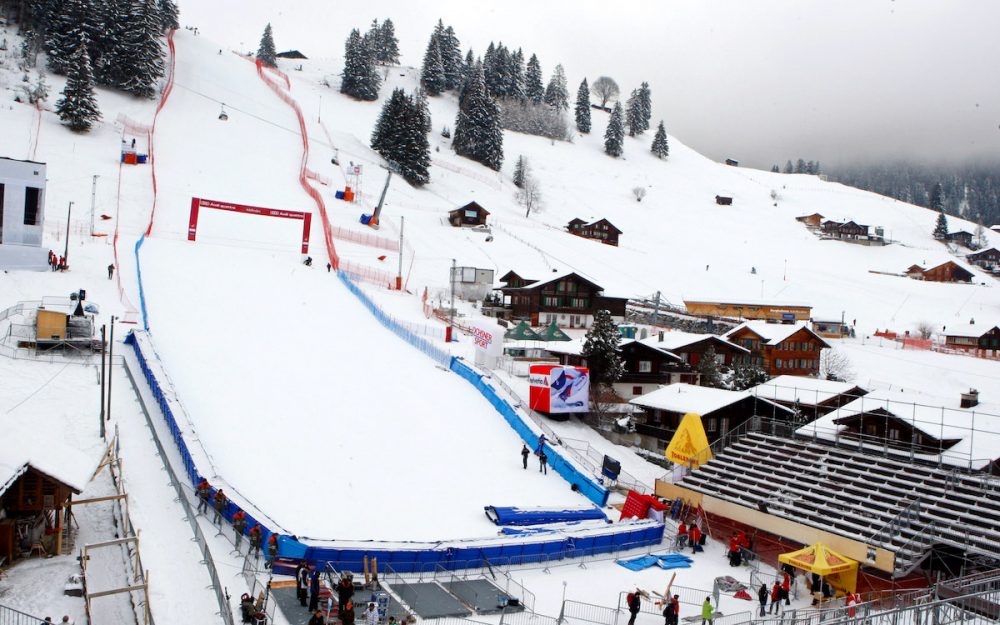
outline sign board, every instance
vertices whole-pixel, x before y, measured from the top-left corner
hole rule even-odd
[[[295,211],[257,207],[193,197],[191,203],[188,231],[188,241],[196,241],[199,213],[201,209],[212,209],[240,213],[303,221],[303,231],[301,243],[301,253],[308,253],[311,222],[311,213]]]
[[[580,413],[589,411],[589,369],[580,367],[540,364],[534,364],[529,367],[529,402],[531,409],[548,414]]]
[[[617,480],[618,477],[621,471],[621,466],[620,462],[609,456],[605,455],[602,466],[602,475],[612,480]]]
[[[685,414],[665,451],[665,457],[676,464],[692,468],[697,468],[712,458],[708,440],[699,414],[691,413]]]
[[[478,320],[472,323],[472,338],[477,352],[483,352],[485,356],[496,357],[502,355],[503,349],[503,345],[504,329],[496,323],[484,320]]]

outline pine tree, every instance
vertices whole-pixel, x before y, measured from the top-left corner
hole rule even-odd
[[[180,28],[179,19],[179,10],[174,0],[159,0],[159,10],[163,31],[168,31]]]
[[[510,83],[507,97],[517,100],[522,102],[526,100],[526,79],[523,53],[520,48],[511,56],[509,70],[509,79]]]
[[[456,122],[452,146],[456,153],[481,163],[492,169],[499,171],[503,161],[503,134],[501,129],[499,108],[486,91],[481,64],[477,64],[460,105]]]
[[[441,55],[439,38],[437,34],[432,34],[425,53],[421,75],[421,84],[426,93],[431,96],[437,96],[447,89],[447,79]]]
[[[514,185],[518,188],[523,188],[527,172],[527,162],[524,156],[520,155],[516,162],[512,180]]]
[[[511,55],[507,47],[502,44],[497,45],[492,65],[493,70],[492,77],[492,83],[488,80],[486,84],[489,93],[495,98],[504,98],[509,96],[511,74],[510,70],[511,60]]]
[[[380,53],[381,45],[381,27],[377,19],[373,19],[368,31],[362,37],[363,44],[368,48],[374,62],[378,64],[378,60]]]
[[[131,75],[134,68],[132,60],[132,44],[133,38],[132,31],[136,26],[130,22],[132,0],[108,0],[108,10],[105,24],[106,32],[110,45],[104,56],[104,63],[95,71],[97,83],[113,88],[120,89]]]
[[[471,48],[467,53],[462,68],[462,81],[458,90],[459,103],[463,99],[468,84],[474,74],[474,70],[476,63],[475,57]]]
[[[591,129],[591,119],[590,92],[586,77],[584,78],[578,89],[577,97],[575,105],[575,117],[577,130],[584,134],[588,134]]]
[[[386,102],[378,120],[371,139],[371,147],[396,166],[399,174],[412,185],[421,186],[429,181],[430,152],[425,119],[415,98],[408,95],[401,89],[396,88]]]
[[[933,186],[930,196],[929,207],[933,210],[943,212],[944,208],[944,193],[942,184],[939,182]]]
[[[423,90],[418,88],[415,93],[414,98],[415,105],[421,116],[423,132],[426,134],[430,132],[432,125],[432,120],[426,95]]]
[[[616,158],[622,155],[623,149],[624,133],[622,108],[620,102],[616,102],[611,114],[605,135],[605,153]]]
[[[778,165],[777,164],[773,164],[770,171],[772,172],[770,173],[780,173],[780,169]]]
[[[138,97],[151,98],[155,96],[157,83],[164,74],[163,51],[160,42],[162,31],[162,20],[155,0],[133,0],[123,39],[124,45],[116,46],[112,52],[115,58],[109,61],[117,66],[121,71],[120,82],[116,85],[121,89]]]
[[[364,44],[360,33],[357,29],[353,29],[350,34],[345,45],[345,66],[343,71],[340,92],[359,100],[372,101],[377,99],[379,87],[381,80],[375,68],[371,52]]]
[[[45,43],[45,49],[48,59],[48,69],[52,72],[58,74],[67,74],[71,65],[76,63],[75,56],[82,37],[88,50],[92,44],[88,24],[92,10],[89,0],[64,0],[59,7],[54,8]]]
[[[90,64],[90,59],[86,47],[86,37],[81,34],[76,52],[73,56],[67,70],[67,79],[65,87],[62,93],[63,97],[56,103],[55,109],[61,120],[69,126],[72,131],[83,132],[89,131],[93,123],[101,118],[94,91],[93,76]]]
[[[667,136],[662,119],[659,124],[651,146],[651,152],[658,158],[662,159],[667,157],[669,153],[669,148]]]
[[[561,111],[568,110],[568,90],[567,83],[564,71],[562,65],[557,65],[550,80],[545,92],[544,101],[551,106]]]
[[[651,116],[651,91],[648,82],[642,82],[638,91],[638,99],[636,113],[634,120],[636,124],[636,134],[641,134],[649,129]]]
[[[800,158],[796,162],[795,169],[794,173],[799,174],[806,173],[807,166],[804,160]]]
[[[723,384],[720,359],[715,350],[711,345],[702,355],[696,368],[701,377],[700,382],[702,386],[717,388],[721,388]]]
[[[539,61],[536,55],[532,54],[528,61],[525,78],[525,95],[533,104],[541,104],[544,98],[545,90],[543,83],[542,72]]]
[[[637,129],[639,125],[638,118],[640,104],[638,90],[633,90],[626,102],[625,113],[625,124],[629,129],[629,136],[634,137],[637,133]]]
[[[497,53],[497,48],[491,40],[482,58],[482,69],[484,77],[484,84],[489,95],[494,95],[493,89],[496,85],[497,81],[495,74],[496,72],[495,68]]]
[[[794,168],[790,160],[787,160],[784,168],[783,173],[788,174],[790,174],[794,172]]]
[[[400,58],[398,39],[395,34],[394,25],[390,18],[386,18],[382,24],[379,39],[381,45],[376,58],[377,62],[388,65],[398,65]]]
[[[273,38],[272,28],[269,22],[265,28],[262,36],[260,42],[256,57],[262,64],[268,67],[276,67],[276,50]]]
[[[611,317],[610,312],[606,310],[597,310],[594,315],[594,320],[593,324],[586,334],[581,356],[585,357],[590,373],[592,387],[608,387],[621,379],[624,371],[619,349],[620,333]],[[600,392],[599,388],[594,388],[594,392]]]
[[[942,241],[946,239],[949,233],[949,228],[945,212],[939,211],[935,227],[933,233],[934,238]]]
[[[453,28],[449,26],[443,30],[439,40],[439,46],[447,91],[461,89],[463,77],[462,73],[463,67],[463,58],[460,49],[460,43]]]

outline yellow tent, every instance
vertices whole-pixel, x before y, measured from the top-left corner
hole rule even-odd
[[[791,553],[779,554],[779,561],[805,571],[818,574],[824,577],[828,583],[836,589],[848,593],[856,592],[858,562],[850,559],[834,551],[822,543],[817,543]]]
[[[699,414],[689,413],[684,415],[673,437],[665,450],[665,457],[672,462],[694,469],[709,461],[712,457],[707,436]]]

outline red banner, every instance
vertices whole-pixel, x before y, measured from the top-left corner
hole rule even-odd
[[[195,241],[199,212],[199,208],[207,208],[249,214],[297,220],[303,220],[303,233],[301,245],[301,253],[308,253],[311,222],[311,213],[250,206],[199,198],[192,198],[188,234],[188,241]]]

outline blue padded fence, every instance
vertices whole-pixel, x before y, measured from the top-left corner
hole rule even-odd
[[[146,302],[143,287],[141,266],[139,252],[145,241],[147,235],[143,234],[137,241],[134,247],[134,252],[136,263],[136,269],[141,311],[143,323],[143,327],[147,332],[149,329]]]
[[[532,449],[537,449],[539,437],[516,410],[491,387],[483,381],[482,376],[460,358],[456,357],[451,360],[451,370],[476,387],[526,443]],[[606,505],[609,495],[609,490],[589,476],[584,474],[565,458],[558,449],[546,444],[545,448],[549,466],[590,500],[600,506]]]

